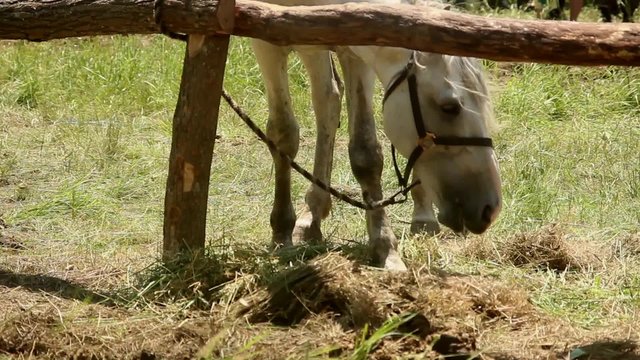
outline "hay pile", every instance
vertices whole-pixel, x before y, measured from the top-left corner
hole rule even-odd
[[[560,226],[553,224],[528,232],[523,232],[505,240],[495,243],[486,242],[481,239],[475,239],[467,243],[462,250],[462,255],[481,260],[487,260],[501,264],[507,264],[522,268],[553,271],[559,273],[567,271],[576,271],[601,267],[604,261],[608,258],[611,251],[600,248],[597,244],[578,238],[573,238]]]
[[[513,265],[521,267],[524,266],[532,266],[538,268],[544,268],[560,272],[565,271],[572,267],[579,267],[579,260],[572,254],[565,241],[563,232],[555,226],[551,226],[534,233],[523,233],[514,237],[508,242],[504,252],[506,256]]]
[[[149,311],[130,310],[98,304],[85,303],[56,296],[46,291],[30,292],[23,288],[8,288],[0,286],[0,309],[0,358],[72,359],[132,359],[149,360],[165,358],[170,359],[193,359],[197,351],[210,335],[206,313],[185,319],[157,316]]]
[[[334,324],[325,326],[325,333],[333,329],[333,342],[346,344],[340,352],[350,351],[354,333],[360,334],[366,329],[369,336],[395,316],[412,315],[396,329],[398,333],[406,334],[388,338],[380,343],[372,354],[372,358],[393,358],[393,354],[422,353],[428,358],[444,355],[452,359],[479,358],[478,338],[488,327],[500,326],[515,330],[525,321],[537,317],[524,291],[480,277],[472,276],[433,274],[427,271],[419,272],[392,273],[358,265],[335,253],[330,253],[308,264],[301,265],[284,274],[265,289],[241,300],[236,314],[253,324],[268,323],[285,326],[304,324],[305,328],[320,317]],[[350,337],[349,341],[336,341],[336,333],[341,333],[343,337]],[[274,359],[287,354],[271,354]]]
[[[631,257],[636,257],[640,256],[640,232],[634,233],[636,234],[631,234],[616,241],[614,243],[612,251],[614,257],[620,258]]]
[[[335,253],[330,253],[291,269],[266,287],[241,299],[225,311],[236,320],[213,322],[214,341],[209,344],[207,353],[214,358],[232,357],[263,359],[332,358],[357,359],[528,359],[640,359],[635,337],[628,338],[635,328],[623,327],[605,333],[571,326],[566,320],[538,312],[530,302],[526,290],[514,283],[481,275],[448,274],[427,269],[420,269],[402,273],[392,273],[360,265]],[[362,344],[381,335],[377,332],[395,321],[397,326],[386,336],[370,343],[364,354]],[[539,255],[531,251],[528,260]],[[549,253],[538,258],[550,259]],[[567,264],[559,261],[558,269]]]
[[[9,225],[0,217],[0,247],[9,250],[23,250],[27,248],[24,245],[15,235],[10,232]]]

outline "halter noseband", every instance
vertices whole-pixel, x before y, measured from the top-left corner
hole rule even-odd
[[[492,139],[484,137],[437,136],[432,132],[428,131],[420,109],[415,71],[418,65],[417,60],[417,52],[413,51],[410,59],[404,69],[397,74],[386,90],[383,99],[383,106],[390,95],[403,81],[407,80],[413,117],[418,136],[417,144],[413,151],[409,156],[403,175],[400,170],[397,164],[395,146],[391,146],[394,167],[400,186],[406,189],[408,184],[410,174],[417,160],[424,151],[428,150],[437,145],[446,146],[472,146],[493,147]],[[415,186],[420,182],[414,182],[408,189]]]

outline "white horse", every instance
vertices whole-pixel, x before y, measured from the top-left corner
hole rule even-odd
[[[413,232],[426,231],[433,233],[440,230],[432,207],[437,206],[439,221],[455,231],[485,232],[501,209],[501,188],[497,162],[487,134],[493,118],[487,90],[480,63],[473,59],[418,52],[400,48],[364,46],[335,48],[344,76],[348,108],[349,152],[351,168],[362,189],[363,199],[372,202],[382,200],[381,179],[383,152],[376,136],[373,112],[373,95],[376,75],[386,89],[383,113],[385,133],[401,155],[407,158],[414,157],[413,175],[422,185],[413,188],[414,210],[411,228]],[[287,74],[287,59],[290,51],[296,50],[309,74],[313,106],[316,118],[317,133],[313,174],[324,182],[330,183],[335,134],[339,123],[342,91],[328,48],[309,46],[280,47],[261,40],[253,40],[253,46],[266,88],[269,111],[267,134],[279,148],[292,158],[297,154],[299,142],[299,127],[292,109]],[[304,208],[297,219],[291,199],[291,167],[279,154],[272,153],[275,166],[275,197],[270,219],[274,245],[289,246],[299,241],[322,241],[321,220],[329,215],[331,205],[330,195],[313,184],[306,193]],[[384,268],[402,270],[406,268],[397,251],[397,242],[384,208],[366,212],[367,227],[373,263]],[[340,0],[269,0],[275,4],[288,6],[303,5],[324,5],[344,2]],[[388,4],[399,4],[405,0],[383,0]]]

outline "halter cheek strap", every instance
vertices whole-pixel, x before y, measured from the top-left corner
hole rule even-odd
[[[422,116],[418,95],[417,82],[415,73],[417,65],[417,53],[413,51],[410,59],[405,68],[398,73],[388,87],[383,98],[383,107],[389,95],[403,82],[407,81],[412,112],[414,123],[418,136],[417,144],[408,159],[404,172],[401,172],[397,164],[396,151],[393,145],[391,147],[394,169],[400,186],[404,189],[409,189],[419,184],[419,180],[408,186],[408,183],[411,172],[416,162],[422,153],[436,146],[472,146],[493,147],[492,138],[482,137],[436,136],[434,133],[427,130],[426,123]]]

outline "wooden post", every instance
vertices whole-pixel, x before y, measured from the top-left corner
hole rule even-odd
[[[163,259],[166,262],[176,259],[181,253],[190,256],[202,255],[205,243],[205,231],[210,171],[218,119],[218,114],[228,48],[229,36],[225,35],[219,36],[190,35],[188,40],[178,101],[173,120],[173,133],[165,200]]]

